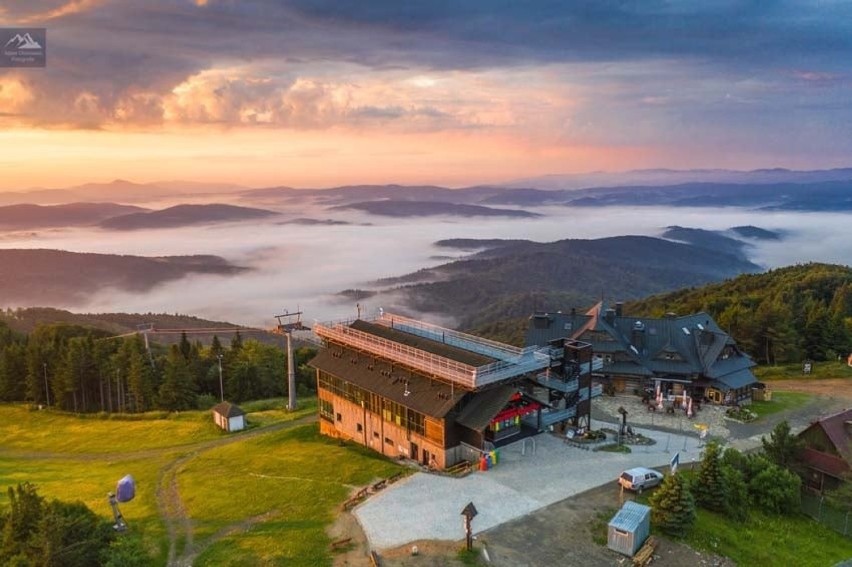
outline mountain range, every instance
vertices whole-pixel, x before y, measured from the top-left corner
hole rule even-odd
[[[0,230],[22,230],[53,227],[96,226],[106,229],[123,230],[170,228],[199,224],[230,222],[270,217],[279,213],[267,210],[222,204],[194,205],[179,205],[160,210],[152,210],[136,206],[122,205],[114,203],[73,203],[62,205],[38,205],[28,204],[0,206]]]
[[[95,294],[112,290],[119,290],[131,292],[145,292],[164,282],[176,280],[192,274],[231,275],[243,272],[247,268],[236,266],[217,256],[207,255],[150,257],[69,252],[57,250],[29,249],[0,249],[0,265],[8,267],[0,271],[0,300],[4,306],[53,305],[69,305],[82,303]]]
[[[519,240],[485,240],[480,243],[484,249],[462,259],[402,276],[380,280],[370,289],[359,291],[365,295],[374,292],[395,298],[402,296],[402,303],[415,312],[435,313],[452,317],[461,328],[479,327],[541,309],[555,310],[590,304],[602,296],[628,300],[666,291],[718,281],[741,274],[760,271],[760,267],[748,260],[743,252],[745,243],[719,233],[678,227],[670,229],[662,238],[640,236],[621,236],[591,240],[571,239],[547,243]],[[469,249],[476,246],[477,240],[466,239],[457,241],[439,241],[440,246]]]

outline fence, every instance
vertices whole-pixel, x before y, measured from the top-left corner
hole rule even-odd
[[[828,504],[822,496],[808,493],[802,493],[802,512],[809,516],[820,523],[848,537],[852,538],[852,512],[844,511],[833,507]]]

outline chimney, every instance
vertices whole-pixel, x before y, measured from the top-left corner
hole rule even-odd
[[[613,309],[607,309],[605,310],[605,314],[604,316],[607,323],[611,325],[615,322],[614,321],[616,315],[616,311]]]
[[[642,321],[636,320],[633,326],[632,333],[632,345],[641,353],[644,349],[645,332],[645,326]]]
[[[623,302],[616,302],[615,307],[615,314],[618,318],[623,316]]]

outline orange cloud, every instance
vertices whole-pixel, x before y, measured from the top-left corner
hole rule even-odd
[[[60,18],[78,13],[83,12],[102,4],[106,0],[71,0],[67,2],[47,11],[32,14],[21,19],[20,22],[25,24],[34,23],[39,23]]]

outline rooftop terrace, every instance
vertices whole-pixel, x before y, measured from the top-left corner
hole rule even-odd
[[[449,381],[469,389],[476,389],[545,368],[550,364],[550,348],[536,346],[520,348],[385,312],[375,319],[314,324],[314,332],[323,339],[355,348],[399,363],[436,378]]]

